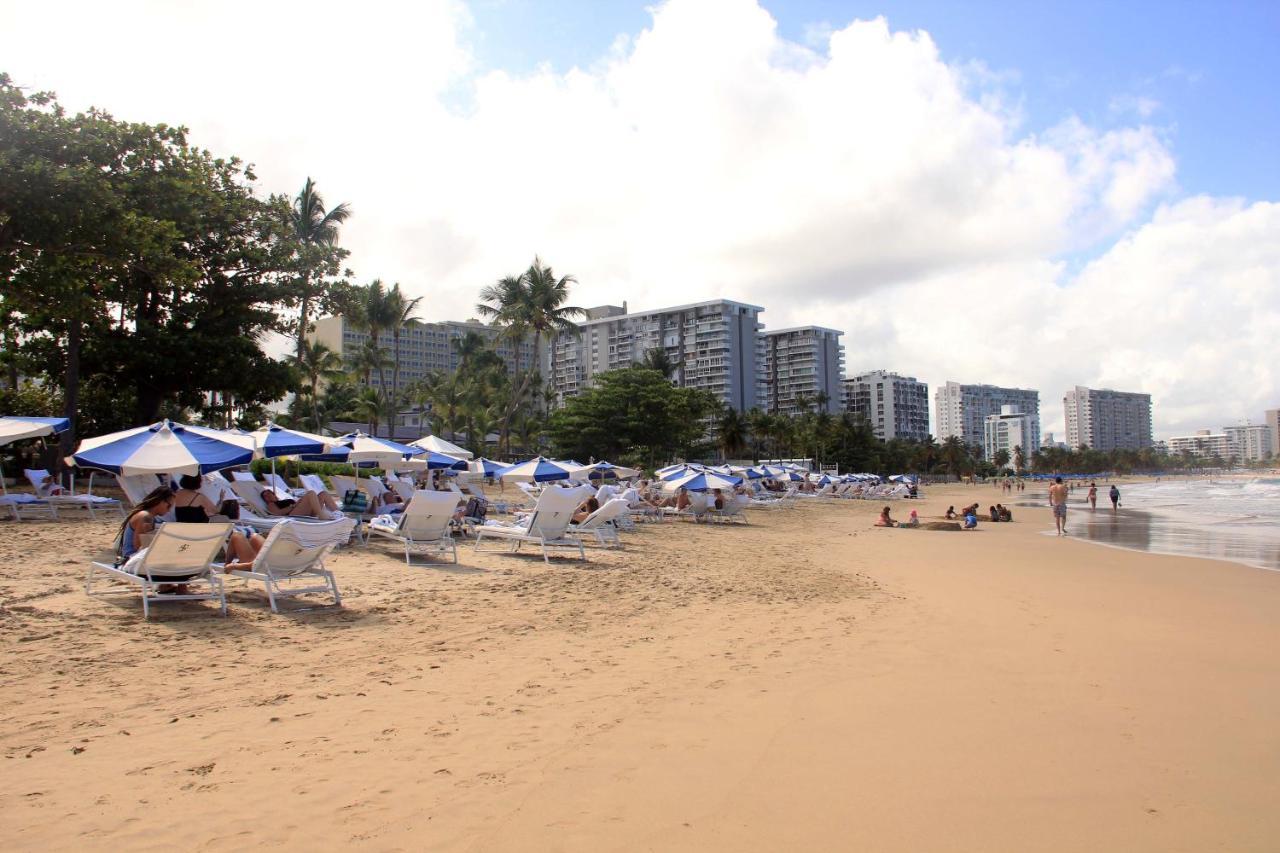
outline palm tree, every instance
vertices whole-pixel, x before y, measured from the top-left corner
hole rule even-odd
[[[354,412],[356,416],[367,421],[369,429],[368,435],[376,436],[382,407],[382,401],[377,391],[370,387],[365,387],[356,398],[354,404]]]
[[[388,418],[394,418],[394,407],[400,399],[400,351],[399,344],[401,332],[407,323],[415,319],[414,314],[423,297],[408,298],[402,291],[399,284],[395,283],[390,290],[386,292],[383,298],[382,312],[383,318],[390,321],[393,343],[393,379],[391,389],[392,396],[388,395]]]
[[[359,293],[354,324],[369,335],[369,343],[381,350],[380,338],[382,333],[393,328],[396,317],[388,293],[380,279],[375,279]],[[385,368],[394,366],[394,361],[384,355],[383,362],[377,367],[381,392],[384,396],[389,392],[385,377]]]
[[[536,257],[530,267],[519,277],[505,277],[495,284],[482,289],[476,309],[480,315],[503,327],[508,338],[518,342],[532,332],[534,345],[533,368],[521,379],[521,385],[527,387],[540,372],[542,341],[555,334],[576,334],[579,327],[572,321],[586,313],[580,308],[566,305],[570,284],[577,281],[572,275],[556,278],[552,269]],[[503,423],[508,423],[512,413],[505,413]]]
[[[296,359],[299,368],[307,379],[312,406],[312,428],[318,431],[321,427],[319,408],[319,386],[322,381],[334,381],[345,374],[341,357],[324,343],[318,341],[310,342],[303,340],[300,345]]]
[[[968,450],[959,437],[952,435],[943,442],[939,456],[947,471],[951,475],[958,477],[965,471],[969,461],[969,455]]]
[[[347,203],[342,203],[327,211],[321,196],[315,187],[315,182],[308,176],[302,190],[294,200],[289,219],[289,225],[294,237],[301,246],[303,255],[300,276],[300,318],[296,354],[301,357],[303,342],[309,327],[311,301],[313,297],[311,290],[311,278],[316,259],[311,256],[317,247],[331,248],[336,244],[340,225],[349,218],[351,211]]]
[[[739,455],[742,451],[746,444],[747,432],[747,422],[741,413],[729,406],[725,406],[716,422],[717,442],[721,455],[722,461],[730,457]]]
[[[371,339],[365,341],[355,352],[348,357],[347,368],[353,374],[367,387],[374,390],[372,384],[372,376],[374,371],[378,371],[380,375],[385,368],[390,366],[391,362],[387,355],[375,341]]]
[[[639,364],[642,368],[659,371],[668,379],[672,379],[683,363],[671,359],[665,348],[655,347],[646,352],[643,359]]]
[[[1021,445],[1014,445],[1012,456],[1012,460],[1014,465],[1015,473],[1020,475],[1025,467],[1025,453]]]

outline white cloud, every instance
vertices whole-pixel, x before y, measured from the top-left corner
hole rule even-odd
[[[763,304],[771,327],[815,322],[848,330],[849,367],[890,366],[935,382],[950,378],[1038,386],[1050,411],[1068,385],[1103,381],[1156,394],[1158,427],[1214,426],[1238,408],[1262,406],[1258,384],[1275,389],[1258,336],[1275,329],[1266,300],[1277,303],[1276,212],[1206,199],[1173,202],[1175,166],[1165,139],[1145,125],[1101,131],[1073,118],[1039,135],[1022,130],[1014,75],[944,64],[927,32],[896,32],[882,19],[811,30],[804,44],[780,39],[773,18],[752,0],[670,0],[657,6],[647,30],[619,36],[591,66],[562,73],[477,70],[467,45],[473,23],[460,3],[440,0],[403,6],[241,4],[74,7],[0,2],[11,23],[0,35],[2,63],[20,81],[57,89],[70,106],[100,103],[129,118],[187,122],[197,142],[257,163],[265,189],[292,193],[312,174],[329,202],[350,201],[356,211],[342,238],[362,279],[378,276],[425,296],[429,318],[469,317],[478,287],[525,267],[534,253],[582,281],[573,298],[581,305],[626,301],[639,308],[725,295]],[[1059,258],[1082,251],[1100,255],[1077,276],[1066,276]],[[1228,359],[1245,366],[1209,383],[1194,378]]]

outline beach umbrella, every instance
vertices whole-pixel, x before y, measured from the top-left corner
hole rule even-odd
[[[662,468],[656,469],[655,474],[660,478],[665,474],[688,467],[685,463],[677,463],[671,465],[665,466]]]
[[[504,470],[509,466],[483,457],[481,457],[469,463],[468,467],[471,473],[479,474],[485,477],[494,477]]]
[[[263,458],[271,458],[307,454],[322,454],[328,452],[336,440],[305,432],[287,429],[269,421],[259,429],[247,434],[254,439],[256,455]]]
[[[148,426],[140,427],[82,441],[72,458],[76,465],[127,476],[142,474],[202,474],[248,463],[254,455],[255,442],[252,437],[196,426],[177,424],[167,420]]]
[[[510,466],[500,472],[496,476],[504,481],[519,482],[546,482],[571,479],[572,473],[570,469],[554,461],[539,456],[527,461]]]
[[[732,490],[743,481],[740,477],[722,475],[711,472],[692,472],[685,477],[664,481],[663,489],[671,493],[683,488],[690,491],[709,491],[715,489]]]
[[[373,462],[383,465],[393,465],[407,457],[418,456],[427,452],[423,448],[412,446],[373,436],[357,431],[333,440],[334,451],[342,454],[342,448],[346,449],[346,461],[353,463],[366,462]]]
[[[637,476],[641,472],[637,469],[617,466],[604,460],[590,465],[582,466],[572,469],[573,477],[578,478],[585,476],[590,479],[625,479]]]
[[[438,470],[465,471],[468,467],[468,461],[455,457],[430,451],[426,451],[416,456],[393,463],[389,467],[395,470]]]
[[[3,416],[0,420],[0,446],[19,440],[45,436],[64,432],[69,428],[70,422],[68,418],[47,417]]]
[[[703,472],[700,466],[690,465],[686,465],[671,469],[659,475],[659,479],[663,481],[670,481],[682,478],[689,475]]]
[[[472,452],[434,435],[428,435],[410,443],[414,447],[420,448],[440,454],[470,460],[475,456]]]

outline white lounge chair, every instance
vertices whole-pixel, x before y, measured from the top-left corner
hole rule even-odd
[[[314,474],[301,474],[298,479],[301,485],[307,490],[313,491],[319,494],[328,493],[332,495],[333,493],[325,484],[323,479],[320,475]],[[340,500],[341,500],[341,495],[333,495]]]
[[[85,594],[98,595],[92,590],[95,573],[105,574],[115,581],[138,587],[142,593],[144,618],[149,618],[150,604],[157,602],[209,600],[219,601],[222,615],[226,616],[226,599],[222,580],[212,569],[233,527],[228,523],[187,523],[169,522],[158,528],[149,546],[122,563],[92,561],[85,579]],[[207,585],[208,592],[159,593],[161,585],[196,584]]]
[[[92,494],[92,473],[90,477],[90,487],[87,493],[77,494],[63,489],[48,471],[43,469],[24,469],[24,475],[31,484],[35,495],[48,503],[55,518],[59,509],[82,509],[88,512],[90,518],[96,518],[96,510],[114,510],[123,515],[124,511],[120,501],[116,499]]]
[[[684,518],[689,518],[697,522],[707,517],[709,502],[707,492],[688,492],[689,503],[685,508],[680,510],[670,507],[663,507],[663,517]]]
[[[287,482],[278,474],[268,473],[263,475],[263,483],[267,488],[271,488],[279,498],[295,497],[296,490],[288,486]]]
[[[229,484],[242,505],[240,521],[260,529],[274,529],[280,521],[290,518],[310,523],[319,522],[323,520],[309,516],[275,516],[270,513],[262,496],[263,483],[237,480]]]
[[[272,529],[250,568],[226,571],[227,576],[264,584],[272,611],[279,612],[278,599],[313,593],[332,593],[334,606],[341,606],[341,598],[333,572],[324,568],[323,559],[337,546],[349,540],[356,522],[351,519],[342,518],[326,522],[301,522],[288,518]],[[317,578],[323,581],[323,585],[293,586],[295,581],[310,581]]]
[[[616,524],[630,513],[626,500],[619,498],[612,498],[602,505],[581,522],[569,525],[568,532],[575,535],[593,535],[600,546],[605,548],[624,547]]]
[[[524,543],[540,545],[545,562],[549,564],[549,548],[574,549],[579,551],[579,559],[585,561],[585,549],[580,538],[567,533],[574,512],[582,500],[577,489],[546,488],[539,497],[536,506],[522,525],[505,525],[490,523],[476,528],[477,536],[475,550],[479,553],[485,539],[504,540],[510,544],[508,551],[515,554]]]
[[[745,510],[751,503],[751,499],[747,495],[730,494],[726,495],[723,509],[713,512],[716,520],[726,523],[732,523],[736,522],[746,524]]]
[[[161,477],[155,474],[121,475],[117,474],[114,479],[130,504],[135,506],[143,501],[147,495],[163,484]]]
[[[450,523],[459,503],[452,492],[441,492],[426,490],[414,491],[404,511],[396,516],[376,516],[367,526],[368,534],[391,539],[403,544],[406,564],[411,565],[411,553],[415,551],[439,554],[452,553],[453,564],[458,562],[456,545],[450,532]]]
[[[11,513],[14,521],[23,521],[23,512],[33,515],[41,515],[51,518],[56,518],[56,511],[48,501],[31,494],[23,493],[8,493],[7,489],[0,496],[0,507],[5,508]]]

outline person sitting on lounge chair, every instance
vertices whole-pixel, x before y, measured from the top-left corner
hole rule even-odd
[[[262,498],[269,513],[274,516],[311,517],[329,520],[333,517],[329,513],[336,513],[339,508],[337,501],[327,492],[321,495],[309,490],[296,499],[290,498],[279,499],[273,490],[265,489],[262,493]]]
[[[182,475],[178,482],[180,488],[173,494],[172,505],[175,521],[187,523],[209,523],[213,518],[234,520],[239,517],[239,506],[235,500],[225,501],[223,507],[217,507],[200,491],[201,477],[194,475]],[[241,568],[252,563],[266,540],[250,528],[238,526],[233,529],[224,552],[226,564],[232,568]]]
[[[147,547],[156,529],[156,518],[169,512],[173,505],[173,494],[168,486],[162,486],[154,489],[129,511],[119,530],[118,539],[118,555],[126,561]]]
[[[891,518],[889,506],[884,506],[881,513],[874,526],[885,527],[894,527],[899,526],[897,522]]]
[[[593,496],[586,499],[578,508],[572,517],[572,523],[577,524],[582,522],[594,512],[599,509],[599,501]]]
[[[725,501],[722,490],[717,488],[713,490],[713,496],[714,498],[712,504],[713,508],[718,511],[724,509]]]

